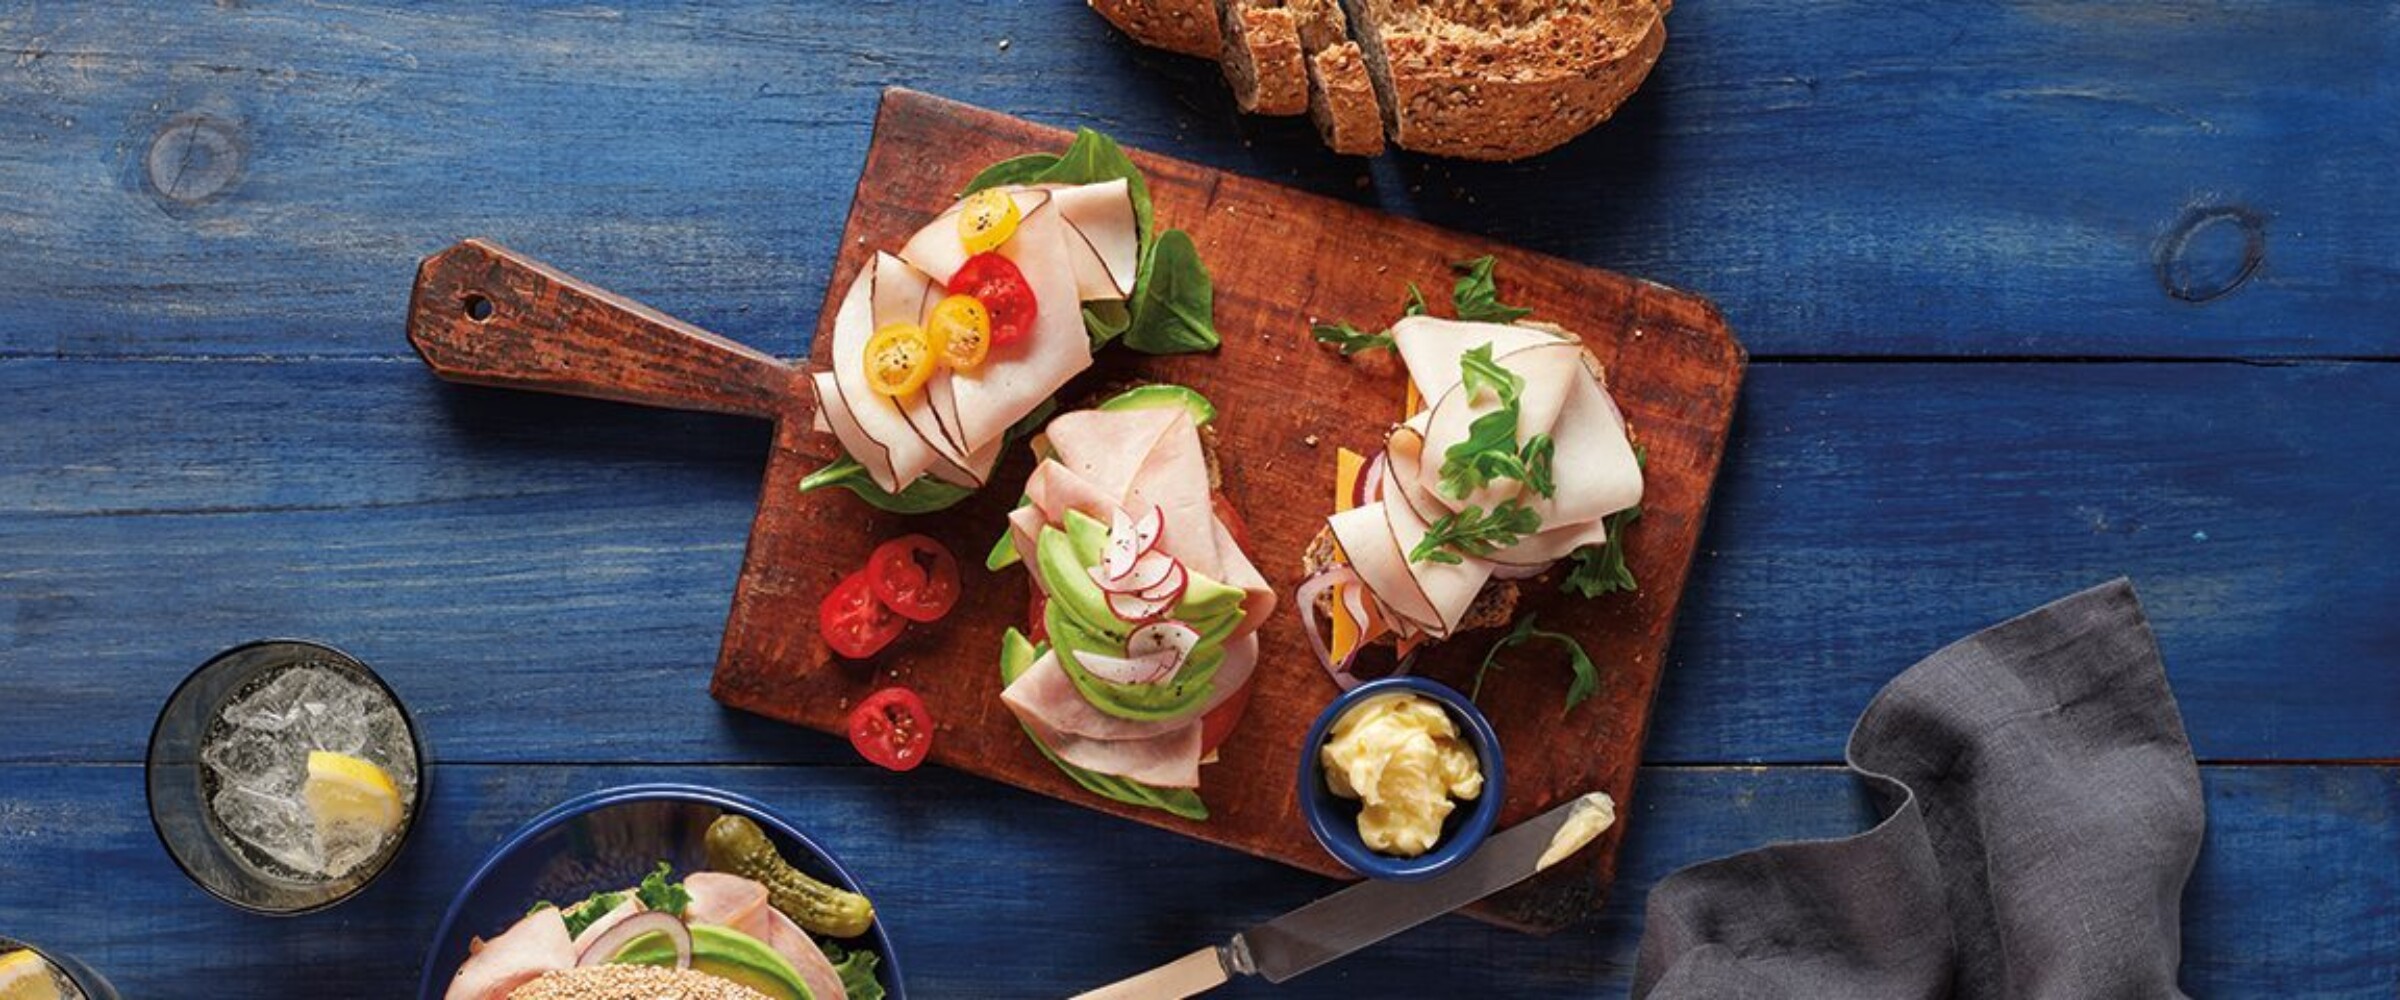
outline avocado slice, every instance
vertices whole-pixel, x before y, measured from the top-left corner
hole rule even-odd
[[[769,946],[755,938],[727,928],[702,923],[688,926],[692,936],[691,969],[747,986],[775,1000],[815,1000],[795,967]],[[649,934],[632,941],[609,960],[615,964],[636,964],[666,967],[674,965],[674,948],[661,934]]]
[[[1128,390],[1099,404],[1096,409],[1110,411],[1173,407],[1182,407],[1188,411],[1195,426],[1207,426],[1216,418],[1216,410],[1212,403],[1196,391],[1180,385],[1160,383],[1139,386]]]

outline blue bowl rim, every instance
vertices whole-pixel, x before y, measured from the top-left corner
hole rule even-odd
[[[1471,856],[1495,825],[1505,793],[1505,763],[1499,739],[1486,716],[1460,692],[1436,681],[1411,675],[1370,680],[1340,695],[1320,713],[1302,745],[1298,792],[1302,812],[1316,841],[1349,869],[1367,877],[1400,881],[1415,881],[1433,877]],[[1418,858],[1396,858],[1370,851],[1356,835],[1354,816],[1333,816],[1322,804],[1333,797],[1324,789],[1318,750],[1335,720],[1364,699],[1397,691],[1413,692],[1435,698],[1461,722],[1477,752],[1484,777],[1484,787],[1472,811],[1449,832],[1449,840]],[[1342,819],[1352,820],[1346,828],[1340,825]]]
[[[470,899],[502,859],[533,838],[566,821],[609,806],[642,801],[675,801],[696,802],[739,813],[802,845],[829,868],[839,884],[853,891],[861,891],[859,882],[833,853],[760,801],[720,789],[684,783],[658,782],[607,787],[570,798],[535,816],[488,851],[453,898],[426,949],[419,989],[420,998],[439,998],[448,987],[448,978],[436,965],[443,943],[452,936]],[[890,995],[897,1000],[906,998],[902,968],[879,914],[868,932],[878,947],[884,982],[891,984]]]

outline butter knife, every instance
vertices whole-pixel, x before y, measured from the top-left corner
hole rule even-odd
[[[1614,802],[1607,794],[1592,792],[1490,837],[1477,852],[1444,874],[1418,882],[1367,881],[1352,886],[1275,919],[1236,934],[1227,944],[1201,949],[1156,969],[1078,995],[1074,1000],[1180,1000],[1226,984],[1234,975],[1257,976],[1278,984],[1519,883],[1581,849],[1615,823]]]

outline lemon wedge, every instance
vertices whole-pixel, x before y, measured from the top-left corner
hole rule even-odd
[[[372,762],[350,755],[314,750],[308,756],[308,774],[301,796],[312,816],[325,859],[325,875],[339,876],[376,855],[401,825],[405,813],[401,793],[387,773]]]
[[[61,994],[47,962],[38,954],[30,950],[20,950],[0,956],[0,1000],[61,1000]]]

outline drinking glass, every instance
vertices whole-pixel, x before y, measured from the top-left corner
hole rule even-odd
[[[421,742],[414,721],[388,685],[363,662],[325,644],[274,638],[236,646],[207,661],[182,683],[162,708],[149,745],[145,777],[151,817],[164,846],[185,873],[210,894],[241,909],[279,916],[327,908],[363,890],[396,858],[412,830],[424,798]],[[356,827],[320,826],[304,788],[319,770],[318,750],[331,766],[368,787],[387,789],[401,806],[396,828],[362,837]]]
[[[31,952],[51,978],[51,986],[62,1000],[121,1000],[120,996],[104,977],[71,956],[41,948],[29,943],[0,934],[0,963],[7,963],[11,955],[22,952]],[[13,970],[21,967],[11,965],[0,965],[0,980],[0,984],[8,983],[19,973]],[[26,995],[42,995],[29,989]]]

